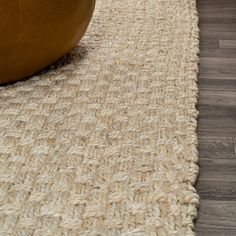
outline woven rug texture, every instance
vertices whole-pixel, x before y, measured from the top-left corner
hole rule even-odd
[[[84,38],[72,52],[44,71],[27,80],[0,87],[0,236],[60,236],[189,236],[194,235],[193,221],[197,214],[198,197],[194,185],[198,172],[198,155],[197,150],[196,119],[198,57],[199,44],[198,19],[195,0],[97,0],[94,17]]]

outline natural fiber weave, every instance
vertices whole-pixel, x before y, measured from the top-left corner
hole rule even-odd
[[[174,236],[193,235],[193,219],[196,215],[196,208],[198,197],[193,186],[198,170],[197,163],[196,110],[195,105],[197,100],[198,20],[195,0],[132,0],[126,1],[98,0],[94,18],[84,39],[73,52],[47,71],[28,80],[0,88],[0,235],[35,236],[55,236],[59,235],[76,236]]]

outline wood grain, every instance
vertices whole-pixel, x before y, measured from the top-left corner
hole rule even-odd
[[[196,186],[201,199],[199,211],[199,216],[196,222],[195,230],[197,236],[236,236],[236,0],[198,0],[198,7],[200,20],[199,24],[200,30],[200,48],[199,83],[199,101],[198,108],[199,112],[198,125],[199,149],[199,158],[200,174]]]
[[[199,149],[201,160],[211,159],[216,160],[221,160],[223,156],[224,158],[225,159],[230,160],[234,160],[236,161],[234,153],[234,141],[232,137],[225,137],[209,136],[205,136],[201,135],[203,136],[199,136],[198,140],[199,142]]]
[[[219,42],[220,48],[227,49],[227,48],[231,49],[235,49],[236,47],[236,40],[219,40]]]
[[[197,185],[198,191],[198,192],[201,196],[201,200],[222,200],[226,201],[230,200],[232,201],[236,201],[236,182],[234,181],[202,181]]]
[[[197,235],[199,236],[208,235],[221,236],[236,235],[236,227],[235,220],[236,212],[235,201],[231,201],[211,200],[202,200],[199,212],[198,226],[198,230]]]

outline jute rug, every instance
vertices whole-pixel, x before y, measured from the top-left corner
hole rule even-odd
[[[198,196],[193,186],[198,172],[197,157],[196,116],[198,54],[198,21],[195,0],[118,0],[98,0],[93,20],[85,37],[75,50],[46,71],[28,80],[0,88],[0,235],[73,236],[173,236],[193,235],[193,221],[197,212]]]

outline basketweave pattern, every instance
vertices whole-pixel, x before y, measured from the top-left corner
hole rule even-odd
[[[0,88],[0,236],[7,236],[58,236],[174,236],[193,235],[193,221],[197,213],[198,196],[193,186],[198,172],[197,162],[196,109],[197,96],[198,44],[198,20],[195,0],[134,0],[124,1],[98,0],[93,20],[84,39],[73,52],[43,72],[30,79]]]

